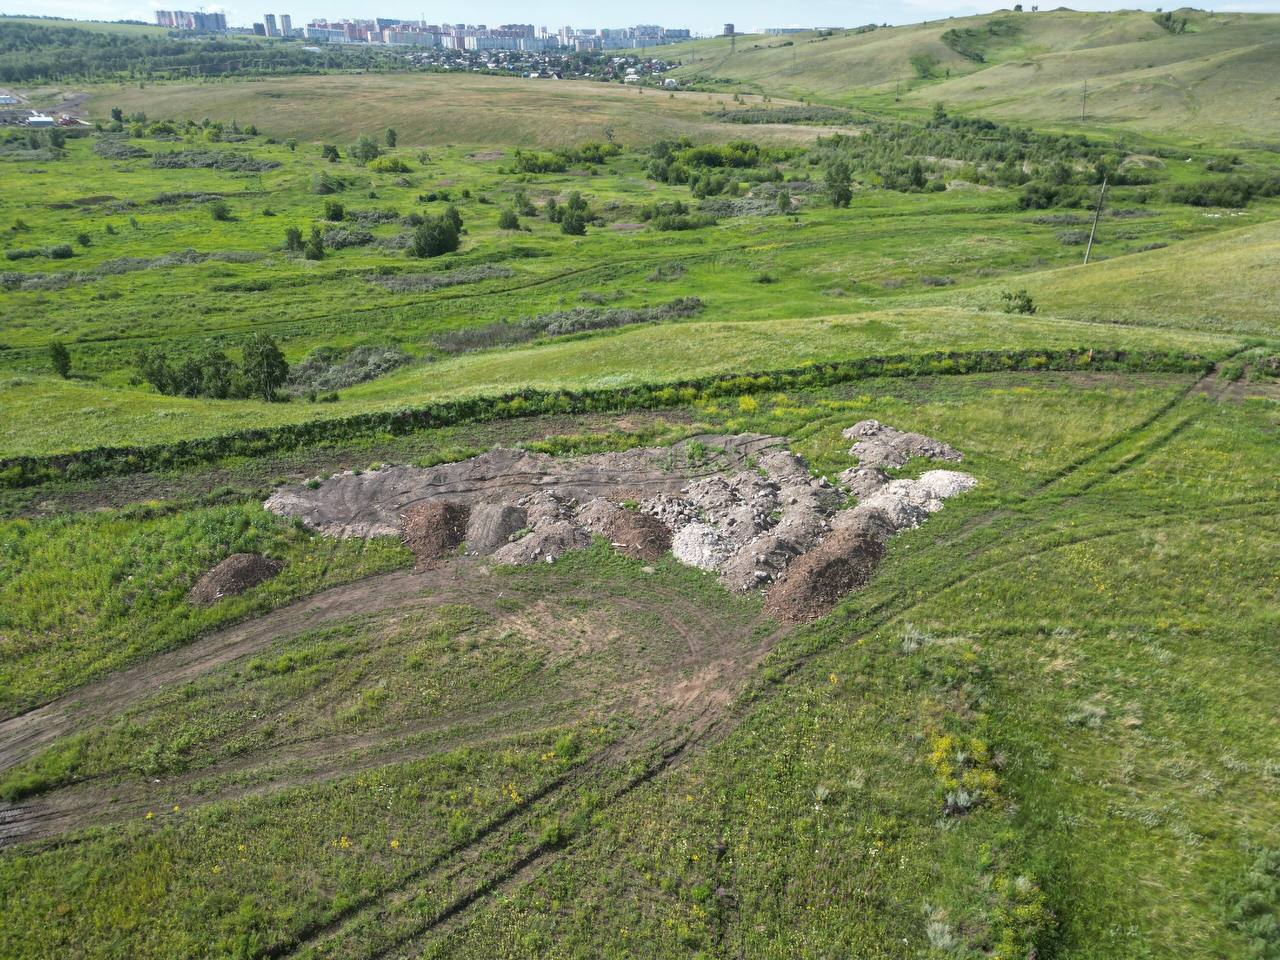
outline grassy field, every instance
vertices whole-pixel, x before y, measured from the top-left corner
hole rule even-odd
[[[406,73],[93,87],[95,131],[67,139],[0,134],[0,457],[48,457],[0,472],[0,958],[182,958],[866,957],[887,960],[1271,960],[1280,955],[1279,486],[1275,457],[1280,427],[1280,160],[1265,74],[1280,17],[1176,11],[1170,33],[1148,12],[972,17],[861,33],[700,41],[678,49],[697,92]],[[778,435],[829,483],[857,462],[842,431],[867,417],[952,444],[961,464],[911,459],[892,478],[957,467],[978,485],[889,542],[871,578],[816,621],[782,623],[759,591],[734,592],[668,553],[651,563],[628,558],[603,538],[550,562],[503,568],[459,551],[423,560],[396,538],[332,539],[262,508],[272,490],[387,464],[437,465],[509,445],[559,457],[679,443],[687,466],[715,432]],[[191,586],[228,555],[249,551],[281,562],[280,575],[239,594],[194,603]],[[626,388],[810,366],[802,376],[569,400],[557,389]],[[458,400],[435,419],[377,418],[350,432],[329,420]],[[1014,368],[931,355],[1021,349]],[[1094,108],[1083,127],[1072,119],[1073,86],[1087,75]],[[234,431],[312,423],[238,446],[217,439]],[[109,465],[93,447],[168,444]],[[528,388],[550,392],[536,402],[474,402]],[[888,355],[906,359],[880,368],[821,365]],[[1083,265],[1103,176],[1111,186]],[[800,100],[851,108],[833,123]],[[433,254],[458,215],[457,250]],[[383,156],[353,158],[363,133]]]
[[[982,490],[895,544],[876,581],[825,621],[784,638],[715,729],[688,742],[628,696],[667,677],[671,617],[704,617],[709,635],[739,646],[760,632],[758,608],[669,561],[649,575],[605,549],[482,582],[447,577],[421,593],[385,595],[369,580],[362,610],[283,637],[267,632],[252,653],[86,723],[3,781],[51,810],[70,810],[108,795],[102,823],[75,843],[14,850],[0,858],[6,951],[49,956],[74,944],[95,955],[196,956],[212,942],[231,955],[567,956],[636,951],[818,955],[837,949],[898,958],[938,949],[974,956],[1037,946],[1059,957],[1240,956],[1242,939],[1227,921],[1259,845],[1274,845],[1273,731],[1255,719],[1276,708],[1266,636],[1275,629],[1277,536],[1267,510],[1278,490],[1268,451],[1278,421],[1274,404],[1232,404],[1186,393],[1189,379],[1019,375],[919,384],[889,381],[771,399],[750,411],[715,403],[687,411],[711,429],[782,431],[824,472],[848,466],[840,427],[868,415],[960,444]],[[938,817],[947,750],[980,751],[996,783],[975,813],[952,822]],[[191,509],[172,514],[194,533],[172,541],[176,585],[145,616],[183,608],[179,586],[221,533]],[[56,611],[74,604],[78,569],[65,567],[25,589],[26,602]],[[104,544],[129,511],[82,525],[76,539]],[[37,543],[66,536],[67,520],[27,522]],[[66,903],[85,903],[69,923],[53,921]]]
[[[1087,126],[1177,135],[1181,139],[1276,138],[1280,125],[1264,75],[1280,44],[1280,17],[1270,14],[1177,12],[1188,20],[1184,33],[1172,34],[1154,22],[1149,12],[1084,13],[1062,9],[1030,14],[998,13],[880,29],[868,32],[836,31],[833,36],[739,37],[732,52],[728,40],[701,41],[682,48],[678,78],[735,90],[853,105],[879,105],[895,102],[924,110],[938,100],[981,115],[1018,122],[1080,126],[1083,81],[1088,81]],[[943,34],[950,31],[972,32],[964,55],[943,41]],[[927,78],[912,64],[912,56],[930,58]]]
[[[146,157],[99,156],[100,141],[119,153],[121,141],[92,137],[69,141],[61,154],[34,167],[17,152],[4,161],[23,176],[0,184],[0,212],[9,256],[70,244],[70,258],[26,257],[5,263],[0,352],[0,395],[13,414],[0,429],[0,454],[47,454],[100,445],[142,444],[216,435],[246,423],[285,424],[525,386],[611,386],[879,354],[1022,347],[1146,347],[1224,355],[1251,337],[1274,338],[1271,200],[1234,212],[1169,202],[1162,191],[1204,176],[1177,163],[1153,167],[1154,185],[1114,189],[1087,268],[1077,267],[1088,213],[1019,210],[1017,190],[953,182],[945,192],[898,192],[861,186],[847,210],[828,206],[810,150],[778,146],[771,157],[791,201],[787,217],[763,199],[700,230],[658,231],[645,221],[647,207],[691,202],[689,188],[648,178],[645,150],[628,149],[605,163],[540,174],[514,171],[517,151],[455,147],[388,151],[409,169],[401,174],[321,160],[319,146],[223,130],[224,144],[191,127],[181,143],[161,132],[126,139],[125,146],[161,157],[180,148],[269,165],[259,172],[158,168]],[[138,379],[136,353],[154,348],[190,354],[220,348],[235,356],[246,336],[259,331],[275,336],[292,364],[323,348],[394,347],[409,363],[380,378],[343,389],[331,404],[216,401],[160,394]],[[652,310],[691,296],[701,303],[693,317],[458,356],[440,352],[439,339],[460,330],[576,311]],[[466,228],[461,251],[432,261],[405,256],[413,217],[440,213],[448,203],[459,209]],[[357,242],[310,261],[281,248],[287,227],[354,233]],[[582,237],[566,236],[544,211],[578,190],[598,218]],[[1026,286],[1036,298],[1035,316],[1001,313],[1003,293]],[[69,344],[72,378],[52,375],[47,352],[54,339]],[[530,206],[518,230],[502,229],[497,220],[522,195]],[[1268,154],[1255,152],[1238,169],[1264,174],[1276,166]],[[319,196],[315,183],[337,177],[339,192]],[[340,203],[342,221],[326,221],[326,202]],[[1227,259],[1240,267],[1228,274],[1210,267]],[[372,82],[418,82],[425,78],[375,77]],[[221,220],[212,217],[213,200],[226,206]],[[1208,306],[1191,292],[1215,291]],[[1219,154],[1204,150],[1196,167]],[[756,128],[705,120],[721,128]]]
[[[96,116],[105,114],[111,105],[152,115],[197,120],[210,116],[254,124],[280,138],[346,141],[365,131],[374,117],[379,127],[394,126],[406,146],[454,145],[552,148],[614,136],[621,143],[637,144],[665,137],[687,136],[700,141],[732,139],[737,129],[710,120],[707,114],[736,104],[729,96],[684,92],[672,93],[585,81],[555,81],[487,76],[409,73],[353,76],[340,75],[268,78],[249,82],[228,82],[153,84],[142,90],[128,84],[97,86],[89,103]],[[812,128],[792,127],[770,132],[772,141],[791,142],[812,139],[817,133]],[[747,97],[746,104],[760,103],[760,97]]]

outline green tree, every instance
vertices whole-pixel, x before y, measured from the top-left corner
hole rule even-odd
[[[853,193],[851,183],[851,174],[847,163],[842,160],[835,160],[827,168],[825,175],[825,182],[829,198],[834,207],[843,208],[848,207],[852,199]]]
[[[274,339],[266,333],[257,333],[250,338],[243,350],[243,372],[253,392],[268,401],[276,400],[276,390],[287,380],[289,368],[284,356]]]
[[[510,230],[515,230],[519,229],[520,225],[519,217],[514,210],[504,209],[499,214],[497,226],[498,224],[499,229]]]
[[[566,209],[561,218],[560,224],[562,233],[574,236],[581,236],[586,234],[586,218],[582,212],[577,210]]]
[[[299,252],[303,249],[304,243],[300,229],[295,226],[291,226],[285,229],[285,237],[284,248],[289,251],[294,252]]]
[[[382,152],[372,137],[362,133],[350,148],[349,153],[357,162],[366,163],[378,157]]]
[[[456,251],[460,245],[460,233],[454,222],[447,215],[440,217],[429,217],[415,229],[409,250],[412,256],[420,258],[429,258]]]
[[[336,145],[328,144],[322,145],[322,159],[335,163],[339,162],[340,158],[340,154]]]
[[[918,159],[914,159],[911,163],[908,172],[908,180],[911,186],[917,189],[923,189],[927,181],[923,166]]]
[[[298,144],[298,140],[295,138],[288,138],[284,141],[284,145],[292,152],[296,151]]]
[[[395,148],[397,144],[397,134],[394,128],[387,128],[384,135],[384,138],[387,148]]]
[[[324,258],[325,250],[323,236],[318,227],[313,226],[309,238],[303,246],[303,254],[306,259],[318,261]]]
[[[117,106],[110,109],[110,115],[112,120],[118,123],[122,123],[124,118],[122,108]]]
[[[345,215],[345,210],[343,204],[335,200],[326,200],[324,204],[324,219],[328,221],[340,221],[344,219]]]
[[[55,373],[63,379],[69,378],[71,366],[71,359],[69,351],[63,342],[56,340],[50,344],[49,350],[51,365]]]

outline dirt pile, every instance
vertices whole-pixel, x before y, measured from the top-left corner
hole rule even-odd
[[[223,598],[237,595],[278,575],[284,565],[282,561],[252,553],[237,553],[229,556],[199,578],[187,594],[188,601],[195,604],[211,604]]]
[[[736,591],[768,590],[770,608],[785,619],[805,619],[827,610],[838,598],[866,582],[893,534],[918,526],[949,497],[972,488],[976,482],[970,475],[944,470],[929,470],[916,479],[891,479],[885,468],[901,467],[915,456],[957,461],[961,454],[943,442],[866,420],[846,430],[860,465],[841,474],[841,488],[811,474],[806,461],[786,448],[780,438],[757,435],[697,437],[671,448],[641,449],[564,459],[517,450],[496,449],[470,460],[428,468],[393,467],[360,474],[348,473],[303,486],[278,490],[265,504],[269,510],[302,519],[310,527],[339,536],[398,534],[424,559],[439,559],[465,541],[467,553],[514,565],[556,561],[568,551],[589,547],[593,536],[603,537],[622,553],[649,562],[670,550],[678,561],[717,574],[725,586]],[[853,508],[839,508],[848,492],[858,499]]]
[[[604,498],[594,498],[578,511],[577,520],[588,532],[604,537],[618,551],[632,558],[650,562],[658,559],[672,548],[671,528],[655,516],[622,506]]]
[[[782,621],[802,621],[816,618],[832,608],[846,595],[867,583],[884,554],[887,537],[872,524],[860,524],[836,530],[815,549],[799,557],[789,567],[784,578],[772,585],[766,594],[766,612]]]
[[[420,561],[438,560],[453,552],[465,539],[471,510],[466,504],[437,500],[432,500],[415,504],[408,508],[401,518],[404,542]]]

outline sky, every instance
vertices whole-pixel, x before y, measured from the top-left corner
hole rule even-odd
[[[379,16],[432,22],[505,23],[532,23],[536,26],[613,27],[650,23],[691,29],[700,34],[719,34],[728,21],[741,33],[761,27],[854,26],[870,22],[900,24],[989,12],[1001,2],[984,5],[955,0],[900,0],[892,4],[822,0],[793,0],[784,6],[772,0],[704,0],[696,5],[678,0],[646,0],[645,4],[600,2],[596,0],[465,0],[325,0],[232,0],[228,3],[203,3],[193,0],[0,0],[8,14],[54,15],[82,19],[132,19],[154,22],[155,9],[200,9],[224,12],[232,26],[247,26],[267,12],[290,15],[297,26],[317,17],[333,19]],[[1201,9],[1280,13],[1280,0],[1200,0],[1195,5]],[[1179,0],[1116,4],[1086,0],[1064,3],[1077,11],[1134,8],[1178,7]],[[1049,0],[1042,7],[1059,5]]]

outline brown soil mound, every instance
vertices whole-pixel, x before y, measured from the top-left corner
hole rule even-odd
[[[814,619],[826,613],[852,591],[866,584],[884,554],[884,538],[879,530],[867,526],[854,526],[835,531],[815,549],[796,558],[788,567],[784,578],[770,588],[766,597],[766,611],[779,620],[792,622]]]
[[[470,511],[468,505],[436,500],[429,500],[410,506],[403,515],[404,542],[420,561],[437,560],[447,555],[460,545],[465,538]]]
[[[604,528],[604,535],[619,552],[635,559],[646,561],[656,561],[671,548],[672,534],[670,528],[656,517],[631,510],[622,509],[607,521]]]
[[[187,593],[187,600],[197,604],[211,604],[225,597],[237,595],[252,587],[276,577],[283,567],[282,561],[257,554],[237,553],[228,557],[202,576]]]

